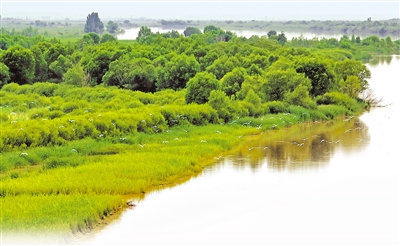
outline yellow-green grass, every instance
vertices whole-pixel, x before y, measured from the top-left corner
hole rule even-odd
[[[204,127],[174,128],[167,132],[160,134],[152,134],[145,138],[140,135],[143,147],[138,143],[134,143],[121,148],[109,143],[98,149],[98,153],[105,153],[109,150],[113,150],[117,154],[109,155],[87,155],[78,166],[69,166],[52,169],[38,168],[32,171],[23,173],[16,178],[9,175],[3,176],[1,201],[2,205],[1,224],[4,230],[40,230],[77,231],[85,229],[90,229],[104,217],[124,204],[125,195],[144,193],[158,188],[162,185],[170,185],[191,177],[200,172],[204,166],[212,163],[215,156],[237,145],[244,140],[237,136],[257,134],[259,130],[255,128],[236,126],[209,125]],[[29,208],[21,212],[25,206]]]

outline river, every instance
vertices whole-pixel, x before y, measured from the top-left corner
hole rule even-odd
[[[328,34],[324,33],[302,32],[304,33],[298,32],[284,32],[288,40],[292,40],[293,37],[298,37],[302,36],[308,39],[312,39],[316,37],[319,38],[325,37],[326,38],[333,38],[340,39],[344,34]],[[236,33],[237,36],[242,36],[248,38],[254,35],[260,36],[267,35],[268,30],[230,30],[231,32]],[[124,33],[117,36],[118,40],[129,40],[136,39],[136,38],[140,29],[139,27],[137,28],[126,29]],[[158,27],[149,27],[153,33],[163,33],[171,31],[171,29],[165,29]],[[185,29],[176,29],[176,31],[182,34]],[[362,36],[361,38],[366,38]]]
[[[374,108],[358,117],[349,117],[331,122],[312,122],[276,132],[273,139],[270,132],[266,132],[263,138],[253,143],[234,154],[222,157],[212,166],[206,169],[198,176],[180,185],[147,194],[135,208],[124,211],[120,218],[99,232],[91,235],[79,244],[97,245],[102,244],[117,245],[121,244],[146,245],[400,245],[399,236],[400,228],[399,224],[400,170],[398,158],[399,145],[400,102],[397,90],[399,78],[400,56],[376,57],[367,64],[372,74],[369,82],[376,95],[384,98],[387,107]]]

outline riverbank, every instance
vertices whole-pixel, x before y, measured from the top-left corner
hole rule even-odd
[[[151,134],[142,133],[127,135],[128,143],[115,143],[111,137],[103,140],[87,139],[71,142],[62,146],[50,148],[31,148],[26,151],[28,157],[45,158],[29,165],[2,172],[2,216],[3,236],[13,235],[13,231],[18,231],[18,235],[26,233],[27,235],[48,233],[62,235],[63,239],[87,233],[100,226],[112,215],[128,207],[125,203],[134,196],[141,196],[153,190],[173,186],[199,174],[205,167],[214,163],[225,152],[248,145],[262,134],[272,134],[273,130],[316,120],[324,120],[342,115],[356,113],[345,110],[334,115],[323,110],[323,106],[316,110],[294,111],[268,115],[258,118],[243,118],[225,125],[215,124],[203,126],[180,126],[167,129],[161,133]],[[62,166],[51,168],[47,167],[53,158],[62,153],[68,161]],[[8,161],[10,157],[24,159],[20,151],[2,154],[2,159]]]

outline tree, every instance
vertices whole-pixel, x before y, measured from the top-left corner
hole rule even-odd
[[[311,81],[302,74],[298,74],[294,69],[288,69],[286,70],[273,70],[266,73],[265,77],[266,81],[263,85],[263,90],[266,94],[267,100],[270,101],[283,101],[285,93],[291,92],[295,90],[299,85],[303,85],[310,90],[311,86]]]
[[[200,66],[196,59],[192,56],[188,56],[184,54],[178,55],[175,54],[170,61],[166,63],[164,68],[159,72],[159,77],[157,83],[157,89],[160,90],[169,88],[175,90],[182,89],[186,87],[186,83],[199,71]]]
[[[272,38],[270,37],[275,36],[277,35],[277,32],[274,30],[270,30],[267,34],[268,38]]]
[[[154,36],[154,35],[149,27],[145,26],[142,26],[139,31],[136,40],[141,43],[145,43],[147,44],[151,42],[151,37]]]
[[[287,41],[287,39],[283,31],[277,36],[277,41],[282,45],[284,45]]]
[[[83,86],[85,81],[85,77],[83,69],[79,64],[75,64],[75,65],[67,70],[63,75],[63,81],[67,84],[81,87],[82,86]]]
[[[212,90],[209,97],[208,101],[209,105],[217,111],[219,118],[224,120],[226,122],[232,119],[233,117],[233,112],[235,112],[235,110],[232,105],[232,101],[229,98],[223,91],[217,90]]]
[[[90,37],[93,41],[94,44],[99,44],[100,42],[100,37],[97,33],[91,32],[89,32],[89,33],[85,35],[86,37],[86,35]]]
[[[10,81],[15,82],[21,85],[24,84],[29,84],[33,82],[35,69],[35,59],[32,52],[28,49],[24,48],[19,45],[14,45],[3,53],[0,62],[2,62],[9,68]]]
[[[8,67],[4,64],[5,63],[0,62],[0,88],[2,87],[10,81],[10,76]]]
[[[221,87],[227,96],[235,95],[241,88],[242,83],[244,82],[245,78],[247,75],[247,73],[245,69],[241,67],[237,67],[232,70],[232,71],[227,73],[221,80]]]
[[[296,105],[301,106],[305,108],[309,108],[313,109],[316,108],[316,103],[310,98],[309,93],[308,87],[305,85],[300,85],[295,88],[293,92],[289,92],[285,93],[284,97],[284,101],[292,105]]]
[[[361,90],[361,84],[359,79],[357,76],[351,75],[352,76],[347,76],[346,80],[343,80],[343,79],[339,82],[340,90],[341,92],[346,94],[350,96],[352,98],[356,98]]]
[[[199,72],[192,78],[188,81],[187,85],[186,96],[185,94],[186,103],[192,103],[203,104],[207,102],[209,97],[212,90],[218,90],[220,86],[219,82],[215,77],[214,75],[206,72]]]
[[[155,92],[156,71],[153,64],[150,60],[145,58],[141,58],[135,59],[129,56],[124,56],[117,60],[110,63],[109,69],[104,75],[102,80],[104,84],[111,86],[119,86],[117,87],[133,90],[137,90],[145,92]]]
[[[52,71],[57,79],[62,79],[63,75],[67,70],[73,66],[72,62],[66,57],[65,56],[61,54],[56,60],[49,65],[49,70]]]
[[[185,37],[188,37],[194,34],[201,34],[201,32],[199,28],[193,27],[187,27],[184,31],[183,33]]]
[[[360,85],[359,91],[357,92],[362,92],[362,91],[367,89],[368,87],[368,83],[367,79],[371,78],[371,74],[370,72],[364,64],[359,61],[351,60],[343,60],[345,61],[338,62],[336,63],[335,68],[335,74],[336,74],[339,81],[344,80],[342,81],[346,81],[349,76],[355,76],[358,78]]]
[[[107,31],[110,33],[115,34],[118,30],[118,23],[116,23],[110,20],[107,24]]]
[[[44,55],[42,51],[39,47],[40,46],[36,45],[31,47],[31,50],[34,56],[35,62],[35,76],[34,81],[40,81],[42,82],[47,80],[48,78],[48,65],[44,58]]]
[[[317,95],[322,95],[327,92],[331,89],[335,88],[336,83],[335,82],[334,74],[328,66],[328,64],[322,60],[317,59],[313,58],[306,58],[296,63],[295,68],[297,73],[304,73],[311,81],[311,85],[312,85],[310,93],[312,97],[319,96]]]
[[[86,25],[85,23],[84,32],[87,33],[92,32],[96,33],[101,34],[104,32],[104,26],[99,17],[98,13],[93,12],[87,16]]]
[[[208,32],[216,32],[220,30],[221,30],[221,29],[213,25],[209,25],[205,27],[203,31],[204,35],[205,34]]]
[[[97,85],[102,82],[102,78],[109,68],[110,63],[116,60],[129,50],[124,46],[118,45],[112,42],[107,42],[96,46],[89,46],[87,50],[85,50],[81,60],[81,64],[85,72],[89,75],[90,79],[89,84],[92,85]]]

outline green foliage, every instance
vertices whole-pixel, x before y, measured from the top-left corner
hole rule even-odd
[[[67,70],[73,66],[72,62],[66,57],[61,54],[56,60],[49,65],[49,70],[54,74],[57,79],[62,79],[63,76]]]
[[[240,91],[242,83],[244,82],[245,78],[247,75],[247,73],[245,69],[241,67],[237,67],[232,70],[232,71],[225,74],[223,78],[221,80],[221,88],[225,93],[228,96],[236,95],[237,92]]]
[[[360,106],[355,99],[352,99],[349,95],[338,92],[329,92],[331,93],[326,93],[320,97],[316,98],[317,103],[321,105],[327,105],[332,104],[342,106],[350,110],[350,111],[357,112],[360,108]]]
[[[214,90],[210,92],[210,96],[208,100],[209,105],[217,111],[218,115],[218,117],[224,121],[225,122],[227,122],[233,118],[234,116],[233,112],[235,112],[235,110],[229,98],[223,91],[218,90]]]
[[[269,112],[273,114],[282,113],[288,112],[288,108],[286,103],[279,101],[269,101],[271,102],[267,102],[266,105],[269,109]]]
[[[152,39],[153,36],[154,38],[154,35],[149,27],[145,26],[142,26],[139,31],[136,40],[141,43],[143,44],[147,44],[151,43]]]
[[[185,37],[188,37],[194,34],[201,34],[200,28],[199,30],[197,27],[188,27],[184,30],[183,34],[184,32]]]
[[[301,106],[305,108],[315,109],[316,108],[316,104],[309,96],[309,90],[307,86],[303,85],[300,85],[295,88],[293,92],[289,92],[285,93],[284,97],[284,101],[291,105],[296,105]]]
[[[368,88],[368,83],[367,79],[371,78],[371,74],[367,67],[359,61],[349,60],[345,60],[335,64],[335,73],[337,74],[337,78],[340,80],[346,81],[349,75],[350,76],[357,76],[359,85],[355,86],[357,87],[355,92],[359,93],[363,91]],[[356,94],[351,94],[351,97],[356,96]],[[352,92],[354,89],[353,87]]]
[[[5,63],[0,62],[0,88],[7,84],[10,80],[10,76],[8,67],[4,64]]]
[[[111,86],[119,86],[117,87],[133,90],[139,90],[145,92],[154,92],[156,88],[155,86],[156,76],[156,70],[152,62],[145,58],[133,59],[129,56],[125,56],[115,61],[110,63],[109,69],[105,74],[102,79],[104,84]]]
[[[112,35],[107,33],[106,33],[102,35],[100,41],[100,43],[110,42],[114,42],[118,40]]]
[[[34,56],[35,62],[35,73],[34,71],[35,76],[34,81],[37,82],[42,81],[42,82],[47,80],[48,76],[48,65],[44,58],[44,51],[42,51],[39,45],[36,45],[31,47],[31,50]]]
[[[181,55],[174,54],[170,61],[167,62],[161,71],[160,69],[158,81],[156,83],[157,89],[160,90],[168,88],[175,89],[173,90],[181,89],[186,87],[186,83],[198,72],[200,68],[199,64],[193,55],[189,56],[183,54]]]
[[[203,104],[207,102],[209,98],[210,94],[211,91],[220,89],[220,84],[218,80],[216,79],[214,75],[206,72],[198,72],[194,77],[189,80],[187,84],[187,88],[185,98],[187,104],[192,103]]]
[[[11,82],[15,82],[19,84],[31,84],[34,78],[35,66],[35,59],[32,52],[28,49],[24,48],[19,45],[15,45],[3,53],[0,59],[0,61],[6,65],[2,67],[3,73],[5,78],[6,71],[5,66],[9,67],[8,68],[9,72],[9,78]]]
[[[267,100],[272,101],[281,101],[284,99],[285,93],[289,92],[293,92],[297,86],[302,85],[309,90],[311,88],[310,84],[310,80],[303,75],[296,73],[296,71],[292,69],[286,70],[272,70],[266,73],[265,76],[266,81],[263,85],[263,90],[266,94]]]
[[[348,76],[344,82],[343,78],[339,83],[340,89],[341,92],[346,94],[350,96],[352,98],[356,98],[361,90],[361,84],[359,78],[356,76]]]
[[[75,86],[80,87],[84,85],[85,83],[85,75],[82,67],[78,64],[76,64],[68,69],[63,75],[63,80],[66,84]]]
[[[304,73],[311,81],[312,86],[310,92],[311,96],[314,97],[325,93],[336,86],[334,74],[325,61],[314,58],[306,58],[308,59],[303,59],[296,64],[296,71],[299,73]]]

